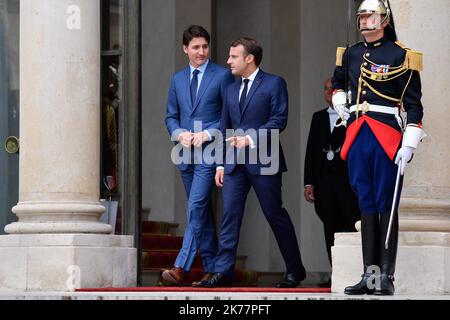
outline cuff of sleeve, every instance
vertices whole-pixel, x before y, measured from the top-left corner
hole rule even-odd
[[[250,135],[248,135],[245,137],[249,140],[250,144],[250,148],[252,149],[256,148],[256,143],[255,145],[254,141]]]
[[[305,188],[310,187],[315,187],[313,185],[309,184],[304,186]]]
[[[224,167],[222,166],[218,166],[217,168],[216,166],[216,171],[223,170],[224,170]]]
[[[204,131],[208,137],[208,141],[212,141],[212,136],[208,130],[204,130]]]
[[[334,93],[332,97],[332,102],[333,106],[341,105],[345,105],[347,102],[347,97],[345,92],[341,91],[338,91]]]
[[[188,130],[180,128],[175,130],[172,133],[171,137],[172,141],[178,141],[178,138],[181,133],[188,132]]]
[[[403,146],[411,147],[415,149],[416,149],[419,143],[422,139],[426,137],[426,135],[422,128],[419,127],[414,125],[408,125],[406,128],[403,138]]]

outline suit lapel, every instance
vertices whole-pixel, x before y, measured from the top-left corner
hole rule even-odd
[[[213,78],[214,69],[215,69],[211,61],[208,64],[202,79],[197,95],[196,100],[192,109],[192,114],[198,106],[202,97],[209,86],[211,82],[210,80]]]
[[[326,109],[324,115],[325,113],[326,117],[324,117],[324,123],[326,120],[327,129],[328,127],[327,133],[328,131],[327,138],[328,144],[334,149],[335,149],[339,148],[342,144],[343,143],[339,142],[344,140],[346,130],[344,126],[338,127],[334,127],[332,132],[331,133],[330,124],[330,114],[328,113],[328,109]]]
[[[325,109],[325,113],[324,111],[322,119],[323,123],[323,127],[325,127],[327,128],[326,133],[327,141],[332,134],[330,126],[330,116],[327,109]],[[334,133],[334,130],[333,131]]]
[[[245,102],[244,108],[241,115],[241,119],[247,108],[251,99],[257,90],[260,85],[262,81],[264,76],[264,73],[261,69],[256,76],[256,77],[247,95]]]
[[[230,97],[231,105],[230,107],[233,108],[232,114],[239,114],[241,113],[239,107],[239,93],[242,79],[240,77],[238,81],[237,79],[232,85],[233,87],[231,91],[232,96]]]
[[[191,110],[193,109],[190,92],[190,67],[188,66],[185,70],[183,80],[183,84],[182,86],[187,94],[183,95],[185,96],[187,101],[187,105],[189,105]]]

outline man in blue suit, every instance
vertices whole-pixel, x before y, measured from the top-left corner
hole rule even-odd
[[[163,271],[162,277],[170,283],[178,285],[182,284],[186,272],[190,271],[198,249],[202,257],[205,273],[204,277],[198,282],[194,282],[192,286],[197,286],[199,282],[208,280],[214,271],[215,257],[217,253],[217,241],[213,214],[211,209],[210,198],[214,182],[215,163],[198,157],[206,147],[214,138],[214,131],[218,131],[222,108],[222,96],[226,86],[235,80],[230,71],[213,63],[209,59],[209,50],[210,36],[204,28],[194,25],[186,29],[183,34],[183,49],[189,60],[189,66],[174,75],[169,92],[166,117],[166,125],[170,135],[180,149],[182,155],[176,154],[181,161],[177,161],[188,199],[187,222],[182,247],[178,255],[173,268]]]
[[[302,262],[294,227],[288,213],[282,206],[282,172],[288,171],[278,137],[279,132],[286,128],[288,117],[288,95],[285,81],[280,77],[263,72],[259,67],[262,57],[262,47],[252,38],[241,38],[232,42],[228,62],[234,75],[240,76],[238,80],[227,88],[224,100],[221,121],[222,135],[228,137],[223,143],[230,142],[230,148],[225,153],[224,166],[217,168],[215,179],[216,185],[223,188],[223,213],[220,232],[219,249],[213,277],[202,286],[209,287],[229,286],[232,280],[241,223],[245,207],[246,198],[251,187],[254,188],[263,212],[273,231],[286,265],[287,271],[283,280],[276,285],[281,288],[296,287],[307,276]],[[231,128],[235,132],[229,137]]]

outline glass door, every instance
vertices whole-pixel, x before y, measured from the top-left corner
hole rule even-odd
[[[117,0],[104,0],[101,2],[102,8],[102,13],[101,17],[102,29],[101,50],[102,48],[101,71],[101,124],[101,179],[100,183],[101,187],[101,198],[108,212],[108,223],[112,225],[116,234],[123,234],[123,209],[121,192],[122,187],[120,166],[123,159],[119,155],[122,146],[121,135],[121,117],[123,113],[123,39],[122,31],[123,29],[123,1]]]
[[[18,194],[19,154],[20,150],[19,145],[19,11],[19,0],[0,0],[0,144],[0,234],[4,234],[4,227],[8,224],[17,220],[11,209],[18,203]]]
[[[141,0],[101,0],[102,60],[101,68],[102,80],[101,105],[102,131],[101,194],[105,201],[106,207],[110,206],[116,216],[115,234],[134,235],[135,246],[138,250],[138,284],[140,283],[141,211],[141,137],[141,122],[140,80],[141,76],[140,67],[140,20]]]

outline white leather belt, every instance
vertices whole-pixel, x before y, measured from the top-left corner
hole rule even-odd
[[[369,112],[376,112],[380,113],[391,114],[397,116],[399,115],[398,108],[379,105],[375,105],[367,103],[368,102],[363,102],[363,103],[359,105],[359,111],[361,111],[364,113],[371,111]],[[350,112],[356,112],[357,107],[358,106],[354,105],[350,107]]]
[[[400,128],[403,130],[403,122],[399,114],[399,112],[398,108],[379,105],[375,105],[367,103],[367,101],[366,101],[359,105],[359,109],[363,114],[370,111],[371,112],[375,112],[394,115],[397,122]],[[358,106],[354,105],[350,107],[350,113],[356,112],[357,107]]]

